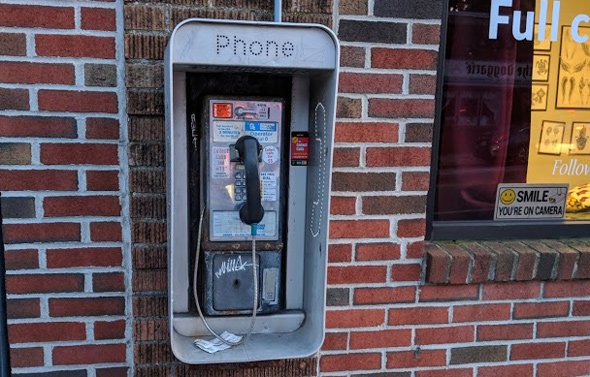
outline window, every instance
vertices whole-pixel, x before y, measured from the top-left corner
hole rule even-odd
[[[582,236],[590,221],[590,19],[585,2],[561,2],[561,8],[553,9],[553,3],[546,0],[449,0],[442,49],[437,118],[435,137],[432,188],[429,199],[429,237],[434,239],[475,238],[566,237]]]

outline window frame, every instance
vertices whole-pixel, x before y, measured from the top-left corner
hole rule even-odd
[[[441,31],[437,70],[437,85],[435,93],[435,113],[432,138],[432,152],[429,189],[427,197],[426,210],[426,240],[492,240],[515,239],[539,239],[582,238],[590,236],[590,220],[530,220],[500,221],[494,220],[434,221],[434,211],[436,202],[442,116],[443,96],[443,91],[445,75],[447,38],[449,11],[449,0],[443,0],[443,5],[441,21]]]

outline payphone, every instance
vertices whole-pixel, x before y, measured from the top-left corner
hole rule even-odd
[[[283,245],[282,228],[285,223],[284,208],[285,187],[282,183],[282,177],[286,164],[282,154],[283,146],[283,130],[284,104],[281,100],[227,97],[223,98],[210,97],[205,99],[203,126],[204,144],[201,170],[205,176],[204,188],[208,238],[202,243],[204,252],[202,268],[204,282],[201,296],[206,315],[231,315],[251,312],[255,294],[258,301],[257,313],[270,313],[280,310],[282,278],[281,271]],[[257,250],[254,263],[249,252],[250,242],[254,240],[265,241],[265,250]],[[256,265],[259,276],[252,277],[252,270]]]
[[[166,98],[168,231],[170,334],[173,353],[181,361],[193,364],[254,361],[304,357],[316,353],[323,341],[324,325],[330,178],[339,54],[337,38],[324,26],[304,24],[281,24],[192,19],[179,24],[171,36],[165,59]],[[238,334],[252,333],[247,343],[216,353],[203,352],[192,344],[195,339],[226,331]]]

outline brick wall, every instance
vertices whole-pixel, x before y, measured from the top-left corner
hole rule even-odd
[[[166,235],[162,61],[165,43],[172,28],[185,17],[271,19],[270,1],[213,1],[210,8],[201,0],[90,1],[4,0],[0,6],[0,181],[7,247],[10,329],[13,360],[18,375],[32,377],[120,377],[129,374],[140,377],[187,376],[257,376],[472,377],[500,376],[571,377],[590,374],[590,282],[587,277],[589,243],[522,242],[486,244],[424,244],[425,204],[429,177],[441,3],[436,0],[285,1],[285,21],[321,22],[335,28],[342,43],[342,69],[338,109],[329,256],[327,336],[319,358],[247,364],[191,367],[175,362],[169,347],[166,305]],[[439,258],[426,269],[425,254]]]
[[[342,48],[342,67],[333,180],[331,243],[329,251],[327,334],[320,361],[321,376],[428,377],[555,377],[590,375],[590,281],[586,280],[589,247],[587,242],[524,241],[455,244],[450,242],[424,245],[425,221],[425,202],[428,188],[439,40],[441,1],[387,0],[361,1],[341,0],[336,25]],[[445,285],[423,284],[424,280]]]
[[[111,377],[127,376],[128,365],[126,284],[127,253],[123,247],[126,236],[124,220],[127,163],[125,159],[124,100],[122,66],[122,7],[111,1],[21,1],[1,1],[0,8],[0,183],[6,247],[9,330],[13,370],[18,376]]]

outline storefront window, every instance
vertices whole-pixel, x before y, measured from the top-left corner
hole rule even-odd
[[[442,88],[440,102],[437,164],[435,174],[435,187],[431,208],[434,223],[473,221],[491,222],[520,220],[563,223],[590,219],[590,19],[587,4],[579,1],[515,0],[449,0]],[[539,209],[522,205],[520,209],[503,209],[516,213],[512,217],[498,215],[501,189],[512,185],[524,187],[522,193],[515,189],[517,200],[546,200],[548,204]],[[532,193],[534,187],[544,188],[538,193]],[[531,212],[532,216],[522,216],[523,210]],[[560,210],[555,203],[564,203]]]

